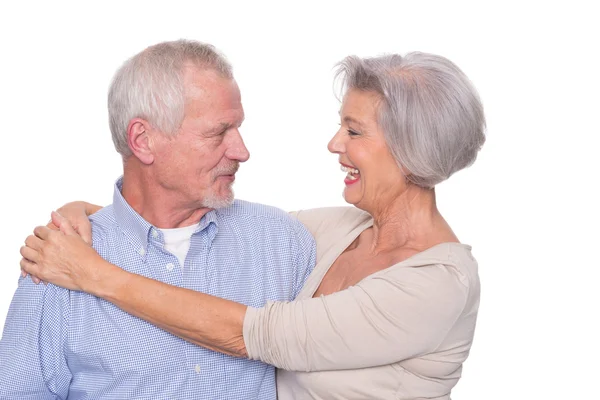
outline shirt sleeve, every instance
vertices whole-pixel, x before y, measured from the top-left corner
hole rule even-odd
[[[297,220],[293,220],[292,225],[297,239],[295,245],[294,254],[295,262],[296,280],[294,284],[293,298],[296,298],[304,285],[308,277],[313,270],[316,263],[316,244],[314,239],[310,232]]]
[[[398,362],[434,351],[441,343],[464,309],[469,290],[455,267],[437,264],[419,267],[397,267],[371,277],[352,287],[330,295],[293,302],[270,302],[263,308],[248,308],[244,322],[243,333],[249,358],[256,359],[286,370],[295,371],[314,371],[365,368]]]
[[[68,306],[69,292],[53,285],[35,284],[28,278],[20,278],[18,287],[9,309],[0,345],[0,400],[29,400],[66,399],[71,379],[71,375],[66,362],[63,350],[65,345],[68,320]]]

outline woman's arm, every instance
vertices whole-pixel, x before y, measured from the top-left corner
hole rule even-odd
[[[469,290],[454,267],[440,264],[393,268],[386,272],[367,279],[345,290],[325,296],[287,303],[271,302],[262,308],[247,308],[243,335],[249,359],[257,359],[282,369],[294,371],[315,371],[365,368],[390,364],[421,356],[436,351],[465,309]],[[462,332],[452,345],[457,353],[469,350],[473,330]]]
[[[35,236],[27,237],[26,246],[21,248],[21,253],[24,258],[21,262],[21,266],[26,272],[43,280],[71,290],[84,291],[112,302],[124,311],[147,321],[188,341],[215,351],[238,357],[247,357],[242,332],[242,326],[247,307],[241,304],[186,289],[173,286],[125,271],[101,258],[95,251],[80,238],[68,222],[54,212],[51,218],[60,231],[55,231],[45,227],[35,228]]]
[[[230,355],[257,359],[287,370],[312,371],[364,368],[394,363],[435,351],[464,310],[469,290],[453,266],[437,264],[418,267],[396,268],[332,295],[292,302],[272,302],[258,309],[197,292],[172,286],[124,271],[104,260],[78,237],[69,224],[54,213],[53,219],[62,232],[52,231],[44,227],[36,227],[35,236],[30,236],[21,251],[26,260],[21,265],[27,272],[40,276],[43,280],[74,290],[82,290],[110,301],[125,311],[156,325],[190,342]],[[468,335],[457,339],[456,351],[468,350],[470,339]]]
[[[185,340],[212,350],[238,357],[247,357],[242,331],[243,323],[247,307],[241,304],[187,289],[173,286],[135,274],[128,273],[98,257],[96,263],[104,263],[93,268],[102,271],[95,281],[89,282],[90,286],[82,288],[90,293],[109,301],[128,313],[145,320]]]

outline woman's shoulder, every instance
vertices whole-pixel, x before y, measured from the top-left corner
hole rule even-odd
[[[317,239],[325,234],[335,236],[344,235],[361,225],[368,223],[372,219],[369,214],[355,207],[325,207],[298,211],[289,213],[298,219],[311,233]]]
[[[438,244],[414,255],[386,269],[372,275],[371,277],[379,276],[385,279],[398,279],[404,282],[412,276],[418,279],[425,277],[428,279],[433,279],[455,284],[466,289],[479,287],[478,264],[471,251],[471,246],[460,243],[447,242]]]

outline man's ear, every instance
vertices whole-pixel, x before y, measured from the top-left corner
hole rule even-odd
[[[149,165],[154,162],[154,155],[152,151],[152,147],[151,138],[149,134],[151,127],[147,121],[140,118],[133,118],[128,125],[127,134],[128,146],[135,157],[139,159],[144,164]]]

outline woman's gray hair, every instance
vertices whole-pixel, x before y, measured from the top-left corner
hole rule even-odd
[[[184,67],[187,63],[203,68],[215,70],[223,76],[232,79],[232,68],[227,59],[211,45],[195,41],[181,40],[159,43],[146,49],[127,60],[115,74],[110,87],[108,97],[109,124],[116,150],[125,158],[131,155],[127,139],[128,125],[133,118],[141,118],[147,120],[153,127],[166,134],[175,134],[183,121],[185,104],[185,90],[183,81]]]
[[[336,77],[341,78],[343,92],[352,89],[377,92],[382,100],[378,109],[378,122],[383,131],[389,148],[398,163],[407,173],[407,179],[419,186],[430,188],[445,180],[454,173],[472,164],[485,141],[485,119],[482,104],[476,91],[469,79],[454,63],[441,56],[417,52],[404,55],[387,55],[371,58],[347,57],[338,64]]]

